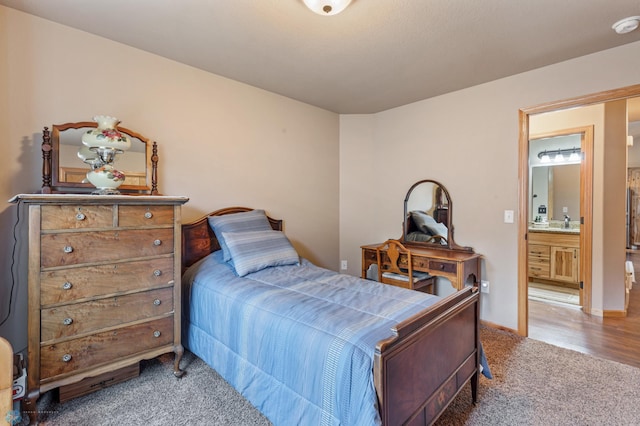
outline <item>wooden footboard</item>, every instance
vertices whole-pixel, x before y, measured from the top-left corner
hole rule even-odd
[[[381,418],[384,425],[430,425],[435,421],[467,382],[471,381],[473,402],[476,402],[479,373],[479,293],[477,287],[468,287],[438,302],[430,309],[399,324],[394,330],[396,336],[377,344],[374,362],[374,379],[379,401]]]

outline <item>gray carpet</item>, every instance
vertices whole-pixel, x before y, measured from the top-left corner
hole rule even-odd
[[[468,425],[640,425],[640,370],[620,363],[604,360],[493,329],[482,327],[481,335],[486,354],[494,376],[492,381],[481,376],[478,405],[472,406],[468,385],[437,422],[439,426]],[[172,376],[172,356],[164,356],[156,360],[143,363],[140,377],[62,404],[55,403],[54,392],[45,393],[38,402],[41,424],[48,425],[232,425],[270,425],[269,421],[256,410],[197,357],[187,352],[181,365],[189,372],[181,380]]]

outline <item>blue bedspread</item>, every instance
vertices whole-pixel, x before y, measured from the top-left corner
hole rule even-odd
[[[319,268],[304,260],[298,265],[271,267],[242,278],[236,276],[230,266],[222,261],[221,252],[215,252],[189,269],[183,278],[190,291],[185,292],[184,321],[184,342],[187,348],[204,360],[276,425],[373,425],[380,424],[372,372],[374,351],[377,342],[392,335],[391,326],[440,300],[436,296],[377,283]]]

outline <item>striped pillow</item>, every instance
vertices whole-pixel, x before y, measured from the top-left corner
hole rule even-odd
[[[269,231],[229,232],[221,232],[224,238],[228,247],[232,260],[237,275],[242,276],[273,266],[277,266],[299,264],[299,257],[295,249],[291,244],[285,234],[280,231]]]
[[[252,211],[230,214],[219,216],[208,216],[208,223],[214,232],[223,252],[223,258],[226,263],[232,259],[222,232],[240,232],[249,231],[272,230],[271,226],[267,218],[264,210],[252,210]]]

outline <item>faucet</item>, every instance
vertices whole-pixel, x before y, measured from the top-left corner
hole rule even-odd
[[[564,226],[566,229],[570,228],[570,217],[568,215],[564,215]]]

